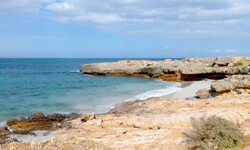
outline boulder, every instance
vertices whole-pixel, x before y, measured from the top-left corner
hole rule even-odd
[[[4,135],[2,134],[9,135],[10,133],[10,132],[7,127],[8,126],[2,126],[4,127],[0,127],[0,135]]]
[[[12,138],[11,138],[8,136],[12,133],[8,130],[7,126],[2,126],[4,127],[0,127],[0,145],[3,144],[11,142],[18,141],[16,139]]]
[[[210,94],[211,88],[210,87],[208,88],[202,89],[197,91],[196,93],[197,97],[203,99],[210,98],[211,96],[211,92]]]
[[[220,93],[228,92],[236,89],[250,89],[250,75],[233,75],[228,78],[212,83],[211,87],[211,91],[215,92]]]

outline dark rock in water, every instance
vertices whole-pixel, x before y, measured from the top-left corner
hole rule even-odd
[[[35,121],[42,121],[46,119],[44,115],[40,112],[38,112],[34,114],[29,116],[28,119],[28,120]]]
[[[51,121],[59,121],[59,122],[65,119],[65,115],[59,114],[60,113],[55,113],[51,115],[46,116],[48,117],[46,118]]]
[[[10,119],[7,121],[7,125],[10,126],[16,125],[18,121],[19,122],[26,121],[26,119],[22,117],[19,117],[15,119]]]
[[[27,119],[20,117],[15,119],[11,119],[7,121],[7,125],[12,129],[14,134],[34,134],[30,131],[39,130],[41,130],[54,131],[67,126],[68,124],[69,126],[69,121],[81,115],[74,113],[64,115],[64,114],[55,113],[47,116],[45,116],[40,112],[34,114],[29,116],[28,119]]]

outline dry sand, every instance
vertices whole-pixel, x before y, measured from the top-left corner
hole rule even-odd
[[[210,87],[211,83],[214,80],[206,80],[208,81],[202,80],[204,81],[195,81],[191,82],[191,84],[189,84],[190,82],[187,82],[183,84],[188,84],[187,86],[184,86],[182,90],[168,96],[166,97],[170,97],[184,99],[191,98],[196,96],[196,93],[198,90]]]

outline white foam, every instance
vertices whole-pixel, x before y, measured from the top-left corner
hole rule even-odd
[[[20,135],[14,134],[10,135],[10,137],[15,138],[19,141],[22,142],[26,143],[28,142],[40,140],[47,140],[51,138],[54,138],[58,132],[59,133],[65,131],[65,129],[60,129],[62,130],[58,130],[50,132],[49,133],[49,134],[45,136],[43,134],[47,132],[48,131],[42,131],[36,130],[38,131],[32,131],[37,135],[33,136],[35,135]]]
[[[85,76],[90,77],[95,77],[92,75],[88,74],[84,74]]]
[[[71,73],[76,73],[80,72],[80,70],[70,70]]]
[[[7,123],[5,120],[4,122],[0,122],[0,127],[6,126],[6,122]]]
[[[151,90],[144,93],[140,94],[133,98],[126,100],[127,101],[142,100],[143,100],[154,97],[160,97],[168,95],[182,90],[183,89],[179,86],[182,84],[178,83],[172,83],[172,84],[163,89],[161,89]]]

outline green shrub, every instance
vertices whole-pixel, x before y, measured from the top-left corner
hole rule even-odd
[[[236,62],[235,64],[234,62],[234,67],[238,66],[242,66],[243,64],[243,62]]]
[[[193,129],[193,130],[185,134],[192,140],[190,144],[190,148],[193,149],[205,150],[218,149],[231,148],[236,147],[241,145],[242,143],[243,134],[242,133],[236,125],[232,122],[219,117],[213,116],[206,118],[205,116],[198,119],[192,118],[191,117],[191,122]]]
[[[209,65],[206,67],[213,67],[213,64]]]

